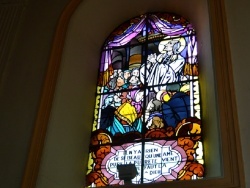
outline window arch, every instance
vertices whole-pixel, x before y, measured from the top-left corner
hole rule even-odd
[[[180,180],[200,179],[204,176],[201,115],[198,72],[197,47],[196,34],[192,25],[184,18],[178,15],[170,13],[147,13],[131,19],[115,29],[107,39],[103,47],[100,62],[94,119],[90,147],[90,153],[87,176],[87,186],[94,186],[120,185],[132,183],[136,184]]]

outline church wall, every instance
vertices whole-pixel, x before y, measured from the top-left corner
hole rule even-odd
[[[60,14],[69,0],[61,0],[49,1],[35,0],[23,1],[5,0],[0,3],[1,12],[6,9],[10,14],[1,14],[1,20],[15,24],[11,26],[4,25],[5,33],[4,38],[8,40],[3,44],[2,39],[1,44],[3,47],[5,56],[1,56],[0,83],[0,136],[1,154],[0,187],[16,188],[20,186],[23,172],[28,152],[29,144],[37,112],[42,85],[49,57],[54,34]],[[247,14],[250,4],[247,0],[240,1],[226,0],[226,8],[228,19],[228,23],[234,78],[234,82],[236,91],[237,109],[238,113],[243,154],[243,159],[245,166],[245,176],[250,175],[250,162],[247,160],[250,155],[250,151],[247,137],[250,131],[248,115],[248,107],[250,103],[247,99],[250,94],[250,87],[248,80],[249,61],[247,56],[250,42],[247,31],[249,30],[250,24],[247,20]],[[51,185],[59,186],[58,182],[43,175],[44,181],[40,185],[41,188],[45,188]],[[51,148],[63,151],[62,144],[68,144],[67,147],[80,147],[82,140],[78,138],[75,145],[72,143],[57,143],[59,148]],[[68,135],[61,135],[63,136],[84,135],[88,129],[82,129],[83,133],[79,132],[74,129],[68,129]],[[77,108],[68,103],[71,113],[76,113],[77,116],[81,116]],[[68,81],[72,83],[81,78],[77,76]],[[250,187],[250,180],[246,177],[246,187]],[[93,45],[99,45],[99,41],[95,41],[92,37]],[[71,166],[65,165],[66,170],[72,170]],[[59,175],[66,178],[67,174],[62,172]],[[72,156],[67,152],[66,158],[70,159]],[[51,169],[53,173],[53,164],[48,164]],[[86,16],[94,13],[92,12],[85,12]],[[68,109],[64,109],[61,114],[66,113]],[[79,177],[75,177],[75,181],[79,181]],[[91,101],[86,105],[93,105]],[[96,79],[95,74],[91,78]],[[77,95],[77,91],[73,91],[75,95]],[[79,103],[85,103],[84,99]],[[57,134],[57,132],[51,132],[51,134]],[[54,162],[58,156],[54,156]],[[94,72],[96,67],[92,67]],[[93,92],[95,88],[90,88]],[[98,9],[98,5],[94,5]],[[121,23],[118,21],[116,25]],[[81,160],[80,156],[77,160]],[[87,53],[94,53],[90,51]]]

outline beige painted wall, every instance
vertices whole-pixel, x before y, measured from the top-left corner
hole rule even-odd
[[[20,3],[20,0],[16,4],[13,0],[1,2],[0,7],[11,6],[20,6],[23,10],[16,19],[20,23],[15,30],[14,34],[8,41],[9,46],[8,50],[10,55],[4,61],[5,66],[1,77],[0,94],[0,144],[1,148],[0,163],[1,168],[0,175],[0,187],[16,188],[20,186],[29,144],[32,129],[35,119],[46,66],[48,62],[51,45],[56,25],[63,8],[69,0],[56,0],[52,1],[32,0]],[[227,0],[226,5],[228,17],[230,40],[234,73],[237,102],[237,105],[243,150],[243,158],[245,165],[245,169],[246,177],[250,174],[250,162],[247,160],[250,155],[250,149],[247,137],[250,132],[248,115],[248,107],[250,103],[247,99],[250,94],[250,85],[247,77],[249,68],[247,55],[249,47],[249,40],[247,31],[249,30],[250,24],[243,16],[247,16],[248,9],[250,8],[250,3],[246,0],[239,1]],[[51,168],[51,173],[58,173],[52,178],[41,173],[38,183],[38,188],[61,187],[68,187],[57,181],[61,178],[74,182],[79,182],[83,180],[78,175],[84,165],[79,166],[78,172],[74,171],[75,166],[84,161],[84,155],[79,151],[78,155],[74,155],[74,162],[70,165],[58,167],[60,163],[60,156],[55,155],[50,158],[53,163],[45,163],[41,170]],[[49,149],[53,150],[58,153],[63,153],[65,147],[72,147],[79,148],[84,145],[82,140],[89,130],[82,127],[82,130],[68,127],[64,127],[64,135],[60,135],[60,139],[56,140],[54,145],[48,145]],[[60,112],[54,112],[64,120],[64,114],[70,113],[76,115],[82,121],[81,107],[76,107],[72,104],[68,102],[67,107]],[[67,80],[64,81],[68,84],[73,84],[84,77],[76,74],[73,78],[66,75]],[[78,97],[81,92],[74,90],[69,91],[65,91],[65,96],[72,94]],[[95,41],[95,38],[85,38],[93,41],[89,49],[94,49],[94,45],[100,45],[100,41]],[[85,101],[72,101],[89,106],[93,106],[93,101]],[[73,135],[77,136],[73,143],[65,139]],[[65,153],[64,159],[70,160],[73,156],[69,153]],[[77,53],[82,53],[81,44],[73,44],[80,47],[76,49]],[[47,131],[52,136],[57,134],[56,129]],[[75,117],[64,121],[77,123]],[[87,11],[83,13],[86,16],[92,15],[93,11]],[[250,187],[250,180],[246,178],[246,187]],[[89,50],[87,53],[99,54],[98,52]],[[97,10],[103,8],[95,4],[93,4]],[[81,65],[77,65],[71,68],[77,70]],[[120,24],[120,20],[116,20],[114,25]],[[84,93],[84,97],[88,97],[91,93]],[[76,35],[82,35],[76,29]],[[91,79],[97,79],[93,73]],[[107,30],[102,32],[108,34],[110,31]],[[49,154],[44,153],[43,159]],[[99,57],[93,57],[94,62]],[[94,73],[96,67],[91,67]],[[89,90],[94,92],[94,86]],[[55,103],[59,108],[61,103]],[[88,151],[85,147],[82,151]],[[63,97],[58,100],[65,100]],[[70,171],[70,178],[67,176]],[[56,126],[60,127],[59,123]]]
[[[236,93],[237,106],[240,131],[243,154],[243,158],[245,170],[246,188],[250,188],[250,180],[248,177],[250,174],[250,163],[249,159],[250,155],[250,147],[249,143],[250,125],[249,127],[250,121],[249,117],[250,95],[249,73],[250,67],[249,61],[248,59],[250,38],[248,37],[249,33],[248,32],[250,28],[250,22],[248,21],[249,15],[250,1],[246,0],[240,1],[226,0],[226,6],[230,44],[232,59],[233,68],[234,76],[234,82]]]
[[[16,188],[20,187],[29,146],[31,135],[37,112],[42,85],[46,68],[49,58],[50,50],[53,37],[56,26],[61,13],[68,0],[53,1],[33,0],[4,0],[0,2],[0,24],[4,26],[0,28],[0,41],[1,45],[0,56],[4,58],[0,63],[4,67],[3,74],[0,75],[0,152],[0,187],[7,188]],[[8,37],[7,33],[12,33],[11,37]],[[19,12],[14,11],[19,8]],[[5,24],[6,22],[11,24]],[[6,53],[8,56],[4,56]]]

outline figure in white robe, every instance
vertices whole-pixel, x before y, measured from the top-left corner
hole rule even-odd
[[[156,92],[166,89],[166,88],[165,84],[180,81],[181,71],[184,65],[185,61],[185,60],[180,54],[180,53],[185,47],[185,39],[181,37],[182,38],[179,38],[167,40],[162,41],[158,46],[160,54],[156,57],[156,54],[152,54],[148,56],[147,62],[146,66],[144,63],[140,68],[140,78],[142,83],[145,84],[145,81],[146,82],[148,86],[157,86],[151,89],[155,91]]]

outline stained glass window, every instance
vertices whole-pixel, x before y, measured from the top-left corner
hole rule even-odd
[[[196,33],[192,25],[184,18],[176,14],[162,13],[149,13],[134,18],[126,22],[113,31],[104,43],[101,54],[96,96],[93,125],[90,144],[88,166],[86,178],[88,187],[94,187],[114,185],[152,183],[169,181],[202,179],[204,175],[204,168],[201,115]]]

